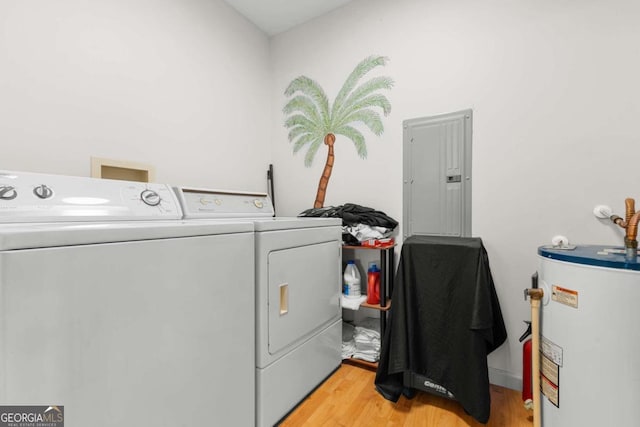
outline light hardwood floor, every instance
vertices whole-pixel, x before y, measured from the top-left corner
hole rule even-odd
[[[375,389],[374,384],[375,372],[361,367],[344,364],[306,399],[279,425],[283,427],[316,426],[370,427],[381,426],[436,427],[486,426],[491,427],[532,427],[532,413],[524,409],[519,392],[491,385],[491,415],[488,424],[481,424],[465,413],[457,402],[421,392],[410,400],[401,396],[397,403],[385,400]]]

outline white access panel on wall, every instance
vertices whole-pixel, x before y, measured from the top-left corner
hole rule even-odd
[[[403,205],[404,237],[415,235],[471,236],[471,153],[472,109],[436,116],[405,120],[403,124]]]

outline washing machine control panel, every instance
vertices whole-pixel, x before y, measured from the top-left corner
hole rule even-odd
[[[27,222],[92,221],[178,219],[182,219],[182,212],[175,194],[169,186],[161,184],[99,179],[93,178],[4,171],[0,171],[0,223]]]
[[[42,184],[37,186],[33,189],[33,193],[40,199],[48,199],[52,197],[53,196],[53,192],[51,188],[44,184]]]
[[[12,200],[16,198],[17,196],[17,192],[14,186],[8,185],[3,185],[1,186],[0,187],[0,200]]]
[[[270,197],[265,193],[258,193],[222,190],[199,189],[179,187],[174,189],[182,207],[185,218],[253,218],[272,217],[274,214],[274,209]]]
[[[157,206],[161,203],[162,199],[159,194],[155,191],[147,189],[145,189],[141,194],[141,200],[146,204],[149,206]]]

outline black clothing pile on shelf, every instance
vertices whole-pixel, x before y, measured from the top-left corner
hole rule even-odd
[[[388,216],[383,212],[370,208],[351,203],[348,203],[340,206],[308,209],[300,213],[298,217],[320,217],[341,218],[343,223],[343,240],[345,244],[359,245],[363,241],[372,239],[389,237],[398,224],[396,220]]]
[[[444,236],[410,236],[403,244],[392,297],[393,306],[383,340],[380,360],[375,381],[377,390],[387,399],[396,402],[401,394],[412,396],[414,387],[454,398],[479,422],[486,423],[490,413],[490,397],[487,355],[505,342],[507,334],[489,265],[488,256],[480,238],[463,238]]]

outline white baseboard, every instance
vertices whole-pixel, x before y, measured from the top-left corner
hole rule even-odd
[[[509,372],[494,368],[490,367],[488,370],[489,380],[491,384],[493,384],[510,389],[518,391],[522,391],[522,377],[516,376]]]

